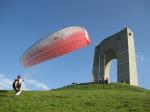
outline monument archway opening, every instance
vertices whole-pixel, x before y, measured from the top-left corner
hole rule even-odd
[[[104,71],[100,70],[99,71],[99,76],[100,78],[102,73],[104,75],[101,77],[104,77],[104,80],[108,80],[109,83],[110,81],[110,68],[112,64],[112,60],[115,59],[117,59],[117,55],[115,51],[116,50],[110,49],[107,50],[102,54],[100,58],[102,59],[100,59],[101,61],[104,60],[104,63],[101,63],[100,67],[104,66]]]
[[[113,82],[117,82],[117,59],[112,59],[112,61],[110,67],[110,72],[109,81],[113,83]]]

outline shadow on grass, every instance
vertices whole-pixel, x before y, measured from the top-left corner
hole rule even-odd
[[[6,90],[0,90],[0,93],[8,93],[10,91]]]
[[[6,97],[6,94],[10,91],[6,90],[0,90],[0,97]]]

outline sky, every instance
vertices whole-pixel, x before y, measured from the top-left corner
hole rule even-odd
[[[138,77],[139,81],[139,86],[145,88],[150,89],[150,74],[149,70],[150,64],[150,54],[149,50],[150,46],[149,42],[150,42],[150,0],[0,0],[0,90],[5,89],[12,89],[11,85],[14,80],[18,74],[22,76],[25,80],[25,84],[24,89],[29,90],[47,90],[60,87],[76,82],[80,83],[92,81],[92,70],[94,54],[95,45],[101,42],[102,40],[111,35],[122,30],[127,26],[134,32],[135,43],[137,64]],[[20,59],[26,49],[45,36],[66,27],[70,27],[71,26],[82,26],[86,28],[90,36],[91,41],[91,45],[87,47],[80,49],[68,54],[43,63],[37,65],[30,68],[24,68],[20,62]],[[113,60],[111,67],[110,80],[114,82],[117,80],[117,61]]]

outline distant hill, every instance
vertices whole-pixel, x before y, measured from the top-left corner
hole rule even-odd
[[[0,112],[150,112],[150,91],[145,89],[125,84],[75,84],[69,86],[60,88],[58,89],[47,91],[23,91],[23,92],[20,96],[16,97],[14,91],[9,91],[1,90],[0,93]]]

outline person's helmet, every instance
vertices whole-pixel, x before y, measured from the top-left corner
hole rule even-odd
[[[19,74],[17,77],[18,79],[22,77],[20,76]]]

